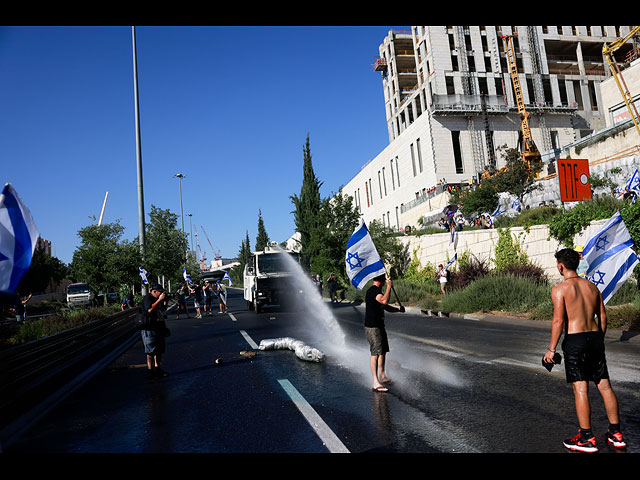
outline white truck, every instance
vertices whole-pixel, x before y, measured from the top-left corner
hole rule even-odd
[[[244,297],[250,310],[260,313],[265,306],[272,306],[297,305],[301,300],[302,291],[300,285],[301,283],[299,277],[302,273],[301,269],[295,267],[294,263],[300,265],[300,254],[296,252],[279,248],[276,244],[270,244],[262,251],[253,252],[244,269]],[[293,262],[287,260],[283,255],[289,255]]]
[[[97,295],[93,288],[88,283],[74,283],[67,286],[67,291],[66,295],[67,299],[67,303],[69,307],[76,307],[95,306],[97,299]]]

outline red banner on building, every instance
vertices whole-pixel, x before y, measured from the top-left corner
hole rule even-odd
[[[557,159],[557,172],[559,181],[561,202],[571,202],[591,199],[592,195],[590,183],[589,164],[588,160],[584,159]]]

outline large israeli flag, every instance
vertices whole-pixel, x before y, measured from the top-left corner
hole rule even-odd
[[[617,212],[606,222],[598,232],[589,239],[584,248],[583,253],[583,257],[589,265],[586,275],[590,274],[601,264],[607,261],[622,251],[633,246],[634,243],[622,219],[620,212]]]
[[[634,243],[618,211],[605,224],[587,243],[583,251],[583,257],[589,265],[585,274],[585,278],[595,284],[601,293],[605,304],[626,281],[631,275],[639,261],[637,255],[631,248]]]
[[[369,280],[378,276],[386,273],[386,269],[377,251],[364,221],[361,219],[360,224],[355,230],[348,242],[345,261],[346,261],[346,271],[352,283],[357,289],[361,290]]]
[[[10,184],[6,184],[0,197],[0,290],[14,292],[29,269],[39,234],[30,212],[22,202],[14,188]]]

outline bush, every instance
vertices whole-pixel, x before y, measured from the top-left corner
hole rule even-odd
[[[545,206],[522,211],[519,215],[512,217],[502,216],[498,217],[494,223],[495,228],[507,228],[520,226],[525,228],[536,225],[546,225],[554,217],[563,213],[563,210],[557,207]]]
[[[457,268],[455,271],[450,272],[450,277],[447,284],[451,289],[461,289],[466,287],[473,282],[480,278],[484,277],[490,273],[488,262],[484,260],[480,260],[473,256],[470,251],[465,251],[459,258]]]
[[[622,202],[618,202],[615,198],[608,196],[602,198],[596,198],[591,200],[580,202],[574,207],[566,210],[562,215],[552,217],[549,222],[549,235],[557,240],[565,246],[569,248],[573,248],[573,240],[575,236],[581,232],[589,225],[591,221],[610,218],[622,205]]]
[[[523,313],[531,311],[547,298],[550,298],[550,287],[545,284],[532,284],[530,279],[507,274],[492,274],[477,280],[462,290],[454,290],[442,297],[442,308],[447,311],[454,311],[462,313],[497,311],[503,311],[515,313]]]
[[[526,278],[537,284],[544,284],[548,283],[548,279],[542,267],[529,263],[523,263],[521,264],[507,264],[501,271],[501,273],[508,274],[519,277]]]
[[[519,239],[514,238],[510,231],[507,229],[500,229],[498,232],[498,240],[495,249],[495,257],[494,261],[495,265],[495,270],[499,272],[512,265],[525,265],[529,263],[529,259],[520,242]]]

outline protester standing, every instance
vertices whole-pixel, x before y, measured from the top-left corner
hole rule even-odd
[[[385,370],[386,355],[389,351],[388,339],[384,321],[384,312],[405,312],[404,306],[397,308],[389,305],[390,293],[392,289],[392,282],[390,278],[383,274],[373,279],[372,284],[367,291],[365,297],[365,317],[364,324],[365,332],[370,348],[370,368],[373,379],[373,385],[372,390],[375,392],[388,392],[389,390],[383,383],[391,384],[391,380],[387,376]],[[385,292],[382,292],[382,287],[387,284]]]
[[[227,294],[226,289],[223,283],[219,280],[217,280],[217,293],[219,300],[219,314],[227,312]]]
[[[165,297],[166,297],[164,290],[159,284],[153,284],[150,291],[143,299],[140,308],[142,313],[147,314],[147,322],[141,331],[142,338],[147,361],[147,374],[148,378],[158,378],[165,377],[169,374],[161,368],[163,358],[166,348],[165,335],[166,337],[166,326],[164,322],[163,313],[166,309]]]
[[[187,293],[186,289],[186,285],[180,284],[178,289],[176,293],[177,299],[177,310],[176,312],[178,320],[182,308],[185,311],[187,318],[191,318],[189,316],[188,308],[186,302]]]
[[[444,268],[442,264],[440,264],[437,270],[436,275],[441,287],[441,291],[444,296],[446,293],[446,289],[445,287],[448,281],[448,270]]]
[[[327,280],[327,284],[331,303],[336,303],[338,302],[337,295],[337,288],[338,286],[337,281],[333,273],[331,273]]]
[[[567,383],[572,383],[576,410],[579,426],[578,435],[564,441],[564,446],[571,450],[586,452],[597,452],[596,440],[591,428],[591,407],[588,395],[589,381],[593,381],[602,397],[609,422],[607,441],[615,447],[622,448],[626,446],[620,429],[618,401],[610,383],[605,353],[604,338],[607,327],[607,316],[601,293],[595,285],[577,274],[580,257],[575,250],[567,248],[556,252],[557,267],[564,280],[553,288],[551,294],[554,307],[554,311],[549,348],[543,357],[545,362],[552,363],[563,329],[566,332],[562,343]]]
[[[196,318],[202,318],[201,307],[203,294],[202,287],[196,283],[190,290],[191,293],[194,294],[194,307],[196,311]]]

